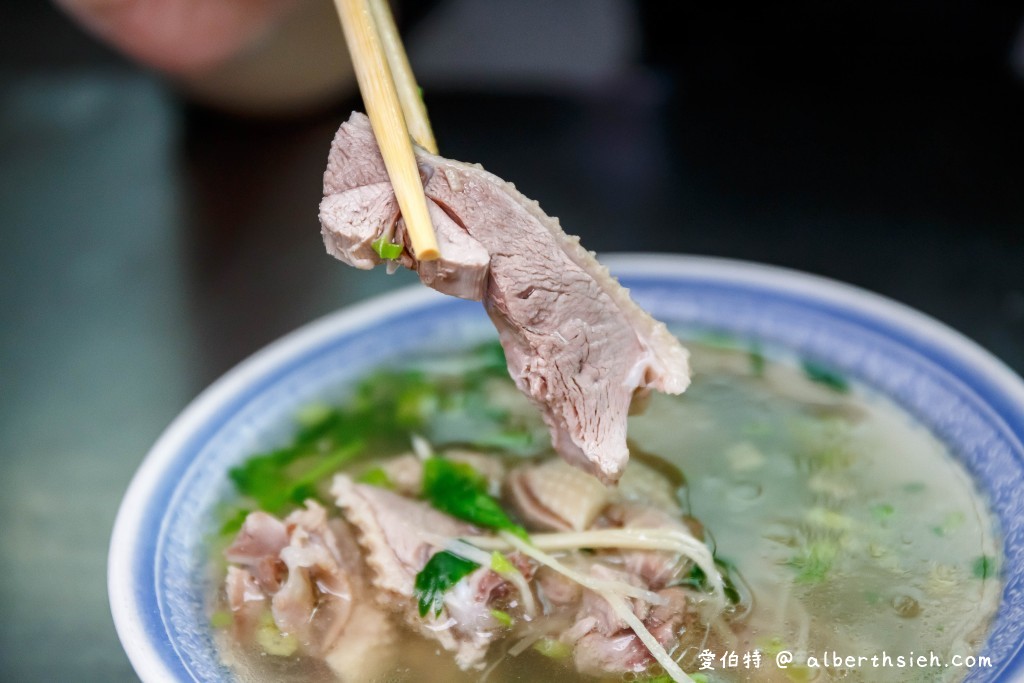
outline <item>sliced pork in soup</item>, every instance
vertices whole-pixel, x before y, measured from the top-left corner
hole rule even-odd
[[[999,538],[991,514],[964,471],[932,434],[892,404],[823,369],[767,360],[757,352],[694,346],[695,382],[685,397],[654,395],[646,413],[631,417],[632,458],[614,488],[560,459],[550,448],[542,420],[510,380],[496,343],[475,350],[406,360],[366,375],[339,407],[312,406],[302,411],[294,440],[249,459],[230,472],[239,494],[222,519],[223,550],[210,559],[216,587],[209,600],[223,656],[243,681],[503,682],[700,681],[707,652],[715,655],[714,681],[907,681],[905,668],[814,669],[804,659],[826,651],[852,655],[932,651],[950,666],[915,671],[920,680],[957,681],[967,672],[957,661],[980,650],[1001,592]],[[771,656],[784,649],[799,657],[785,670],[775,667]],[[729,668],[721,664],[731,651],[761,663]]]

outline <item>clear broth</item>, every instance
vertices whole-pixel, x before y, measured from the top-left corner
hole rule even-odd
[[[951,665],[954,655],[977,654],[999,600],[999,540],[993,516],[968,475],[942,443],[888,399],[817,376],[816,381],[794,364],[768,362],[743,350],[694,345],[695,382],[682,397],[654,395],[645,413],[630,418],[630,447],[673,463],[689,480],[679,494],[713,541],[716,555],[734,564],[750,602],[749,610],[732,621],[734,637],[714,637],[682,654],[684,669],[716,681],[945,681],[962,679],[967,669]],[[377,681],[430,683],[481,680],[481,671],[461,672],[438,646],[399,626],[403,631],[390,672]],[[235,644],[223,632],[217,636],[224,658],[242,680],[338,680],[320,661],[264,655],[256,646]],[[500,656],[511,643],[492,645],[487,681],[594,681],[575,672],[570,661],[553,661],[529,649],[518,657]],[[934,654],[942,664],[938,667],[897,667],[898,658]],[[521,416],[533,410],[518,394],[503,391],[500,401]],[[869,657],[857,667],[826,665],[831,655]],[[776,667],[775,657],[782,649],[793,653],[796,661],[785,670]],[[874,655],[890,657],[893,666],[881,668],[870,664]],[[223,577],[223,560],[212,557],[213,573]],[[424,367],[452,366],[434,359]],[[644,680],[633,676],[605,680]],[[748,656],[759,653],[760,665]]]

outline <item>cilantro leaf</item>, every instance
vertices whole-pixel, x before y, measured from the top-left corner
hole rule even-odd
[[[508,378],[508,374],[507,363],[503,348],[499,342],[495,341],[482,344],[473,350],[473,354],[481,369],[491,377]]]
[[[281,513],[291,505],[298,505],[308,498],[317,498],[316,483],[336,471],[364,451],[364,444],[360,441],[355,441],[330,453],[322,454],[314,450],[297,447],[283,449],[252,458],[229,471],[229,476],[240,493],[253,499],[259,508],[273,514]]]
[[[975,578],[984,579],[995,576],[996,570],[995,559],[986,555],[976,557],[972,564],[972,573]]]
[[[805,360],[801,364],[807,378],[815,382],[823,385],[839,393],[848,393],[850,389],[848,381],[841,375],[823,366],[811,361]]]
[[[748,354],[750,369],[752,375],[756,377],[763,377],[766,363],[765,358],[759,345],[755,344],[749,349]]]
[[[481,527],[509,531],[523,538],[527,537],[525,529],[511,521],[497,501],[486,493],[487,479],[468,464],[455,462],[439,457],[431,457],[424,462],[423,485],[424,496],[436,509]]]
[[[243,507],[233,508],[227,515],[222,523],[218,533],[222,536],[229,537],[234,537],[244,524],[246,518],[250,514],[251,510]]]
[[[258,509],[282,516],[311,497],[328,503],[325,482],[335,471],[368,454],[391,453],[407,445],[411,434],[421,434],[440,447],[456,445],[530,454],[540,446],[539,426],[492,402],[491,397],[496,382],[511,385],[500,343],[485,342],[467,354],[467,369],[454,373],[445,365],[384,366],[360,379],[349,398],[336,406],[315,402],[296,412],[297,431],[292,441],[277,449],[255,454],[228,472],[240,498],[217,515],[222,535],[236,534],[249,511]],[[478,499],[463,506],[477,508],[476,523],[488,522],[492,528],[515,528],[493,500]],[[389,483],[381,471],[366,471],[369,483],[388,487]],[[485,494],[487,486],[473,486],[473,490]]]
[[[480,566],[448,551],[441,551],[432,556],[425,566],[417,575],[415,579],[415,594],[417,598],[419,613],[421,617],[432,611],[435,616],[439,614],[443,606],[444,594],[463,578]]]
[[[732,574],[736,566],[730,561],[715,556],[714,561],[722,576],[723,582],[723,592],[729,603],[735,605],[741,603],[741,596],[736,586]],[[702,592],[710,592],[711,589],[704,571],[694,563],[689,574],[678,583]]]

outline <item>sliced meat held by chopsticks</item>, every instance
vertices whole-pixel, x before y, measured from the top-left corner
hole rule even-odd
[[[330,153],[319,214],[327,252],[354,267],[368,269],[390,258],[418,272],[424,283],[442,292],[467,299],[482,300],[499,334],[510,372],[518,387],[542,410],[556,450],[571,463],[609,483],[617,481],[627,464],[626,422],[633,395],[653,389],[674,395],[683,392],[689,383],[688,353],[664,326],[638,307],[605,268],[552,218],[508,183],[477,166],[450,160],[416,149],[417,159],[440,252],[437,261],[417,261],[413,257],[383,160],[366,116],[355,114],[337,132]]]

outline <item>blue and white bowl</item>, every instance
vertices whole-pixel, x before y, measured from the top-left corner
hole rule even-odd
[[[109,554],[109,595],[117,631],[135,669],[144,681],[231,681],[231,673],[219,662],[204,607],[206,586],[204,541],[212,530],[214,506],[231,492],[226,472],[249,455],[284,441],[292,430],[294,414],[306,403],[339,397],[350,382],[378,364],[413,353],[468,347],[495,335],[479,303],[455,300],[418,286],[372,300],[311,323],[262,350],[225,375],[188,406],[158,440],[133,479],[117,516]],[[870,293],[818,277],[742,262],[678,256],[627,255],[605,259],[640,305],[671,326],[712,330],[819,360],[895,400],[948,444],[987,495],[1002,528],[1005,555],[1003,599],[983,651],[994,666],[970,671],[969,681],[1010,681],[1024,677],[1024,383],[1006,367],[968,339],[918,312]]]

